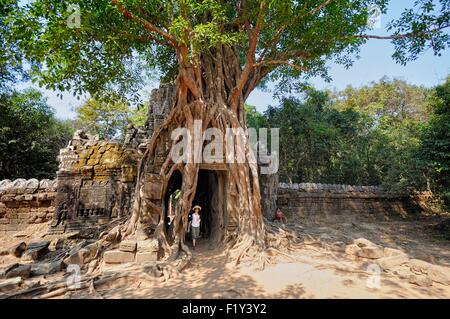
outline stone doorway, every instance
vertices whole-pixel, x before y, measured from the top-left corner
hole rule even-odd
[[[201,238],[199,243],[204,242],[208,243],[209,248],[216,248],[221,246],[224,240],[226,219],[226,195],[225,186],[226,172],[217,170],[200,169],[199,172],[196,193],[191,207],[198,205],[202,207],[201,214],[202,221],[200,230]]]
[[[167,188],[164,199],[165,215],[164,213],[165,227],[165,231],[169,245],[173,243],[175,235],[173,228],[172,220],[176,213],[176,211],[179,207],[178,201],[180,197],[178,193],[182,187],[182,175],[179,170],[175,170],[171,176],[168,183]]]

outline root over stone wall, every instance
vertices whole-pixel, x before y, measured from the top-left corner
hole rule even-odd
[[[0,181],[0,233],[13,232],[19,232],[24,230],[29,226],[33,224],[47,223],[52,220],[55,209],[54,204],[56,193],[56,181],[52,180],[43,180],[39,181],[36,179],[24,180],[26,179],[18,179],[13,181],[9,180],[4,180]]]

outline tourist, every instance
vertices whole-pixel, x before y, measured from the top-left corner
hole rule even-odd
[[[285,215],[280,209],[281,208],[277,208],[277,210],[275,214],[275,219],[276,221],[280,221],[284,223],[287,223],[287,219]]]
[[[200,216],[200,212],[201,208],[199,205],[195,205],[193,208],[194,213],[192,214],[192,218],[190,221],[190,226],[191,236],[193,243],[193,248],[195,251],[196,241],[199,237],[201,220]]]

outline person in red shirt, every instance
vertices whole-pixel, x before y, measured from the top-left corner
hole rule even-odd
[[[275,214],[275,219],[276,221],[280,221],[284,223],[287,223],[287,219],[284,213],[278,208],[277,209],[277,210]]]

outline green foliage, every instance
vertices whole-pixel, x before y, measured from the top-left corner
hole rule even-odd
[[[265,114],[271,127],[280,127],[280,179],[291,182],[359,183],[357,172],[359,168],[355,166],[352,150],[347,148],[357,139],[358,125],[360,125],[360,119],[358,114],[351,110],[340,112],[332,108],[330,93],[313,90],[308,90],[303,101],[293,98],[287,98],[283,100],[280,108],[270,107]]]
[[[77,127],[92,135],[98,135],[100,139],[112,139],[117,138],[123,135],[129,122],[130,108],[128,104],[124,102],[115,102],[115,103],[96,100],[97,99],[89,99],[84,103],[74,109],[77,115],[76,122]]]
[[[432,114],[430,120],[426,125],[423,131],[423,141],[420,155],[429,171],[432,183],[432,189],[441,195],[447,207],[450,207],[450,77],[448,77],[446,83],[436,88],[431,98]]]
[[[135,127],[144,127],[146,124],[148,117],[148,108],[144,106],[138,106],[140,107],[135,107],[130,111],[129,120],[131,124]]]
[[[419,55],[427,50],[432,50],[434,54],[440,56],[442,51],[450,45],[450,36],[448,32],[441,31],[449,27],[450,17],[450,0],[415,0],[414,4],[414,8],[409,8],[403,12],[400,19],[390,22],[388,26],[388,31],[393,31],[393,35],[400,35],[394,39],[395,51],[393,58],[404,65],[409,61],[416,59]],[[419,36],[400,36],[405,35],[421,35]]]
[[[67,123],[55,119],[53,111],[47,104],[45,99],[39,91],[33,89],[29,89],[22,92],[9,92],[3,91],[0,96],[0,179],[29,178],[54,178],[57,170],[57,158],[60,148],[65,147],[73,132]]]
[[[247,127],[256,129],[257,132],[260,128],[266,128],[267,126],[267,121],[265,117],[260,113],[257,111],[255,106],[247,104],[245,104],[244,108],[246,113],[247,123]]]
[[[390,190],[399,191],[414,189],[426,189],[430,165],[418,156],[422,146],[421,130],[428,120],[430,90],[412,85],[400,80],[389,80],[385,78],[378,82],[358,89],[349,87],[341,92],[333,93],[308,89],[303,99],[285,98],[279,107],[269,107],[263,118],[251,108],[247,108],[249,122],[258,119],[258,124],[267,121],[269,126],[280,128],[280,180],[292,182],[309,182],[381,185]],[[429,120],[441,129],[429,128],[427,132],[437,134],[442,137],[428,136],[430,146],[445,145],[443,149],[436,149],[435,156],[441,155],[440,161],[433,159],[433,163],[448,163],[448,123],[448,119],[439,117],[439,120]],[[441,88],[433,101],[439,110],[445,105],[443,97],[449,92]],[[448,178],[448,170],[442,168],[441,164],[436,167],[436,171],[446,172],[442,179]]]
[[[369,9],[372,5],[378,5],[384,13],[389,0],[335,0],[330,2],[322,0],[297,1],[291,0],[263,1],[257,0],[240,1],[186,0],[177,1],[151,0],[116,0],[117,4],[129,13],[123,15],[111,0],[42,0],[30,1],[6,0],[1,2],[5,10],[0,13],[2,23],[0,28],[2,53],[7,52],[5,61],[0,61],[0,69],[11,70],[15,66],[27,62],[31,69],[29,73],[34,81],[51,90],[71,90],[78,95],[87,92],[95,98],[111,94],[122,97],[136,98],[151,72],[159,71],[162,82],[173,80],[177,74],[175,49],[167,45],[169,41],[186,45],[189,60],[195,62],[199,55],[218,45],[234,46],[242,58],[241,67],[245,61],[254,28],[259,21],[261,28],[256,45],[256,57],[264,57],[261,86],[269,79],[278,82],[279,88],[288,91],[301,89],[304,78],[318,75],[329,79],[326,63],[332,60],[349,67],[359,47],[367,38],[361,36],[370,30],[367,21]],[[419,0],[410,11],[406,11],[400,20],[391,23],[391,31],[399,35],[403,32],[411,33],[406,37],[395,37],[397,52],[395,58],[401,62],[415,58],[430,46],[436,54],[447,48],[450,40],[443,27],[448,23],[449,0]],[[74,27],[66,22],[73,19],[74,11],[70,9],[72,5],[80,6],[80,27]],[[161,32],[152,31],[144,21],[149,23]],[[270,64],[265,61],[279,62]],[[431,36],[427,30],[432,30]]]
[[[426,120],[428,115],[428,108],[427,97],[430,91],[423,87],[411,85],[402,80],[396,79],[391,80],[385,77],[376,83],[356,89],[351,86],[340,92],[334,97],[337,101],[336,108],[342,110],[351,109],[378,119],[384,118],[389,118],[398,122],[408,119],[417,121]]]
[[[9,84],[15,81],[17,77],[25,74],[21,63],[22,59],[22,56],[20,52],[17,48],[17,43],[8,41],[7,37],[12,33],[12,24],[11,17],[14,13],[16,2],[15,0],[2,0],[1,3],[0,24],[0,90],[5,90]]]
[[[398,191],[405,190],[409,188],[422,188],[426,183],[426,179],[423,165],[416,155],[421,145],[419,129],[428,118],[429,108],[428,97],[431,90],[421,87],[412,85],[400,80],[384,78],[377,83],[357,89],[349,87],[335,96],[335,108],[339,110],[354,110],[365,119],[364,135],[354,145],[356,153],[365,154],[364,159],[365,175],[364,182],[372,184],[382,184],[385,188]]]

